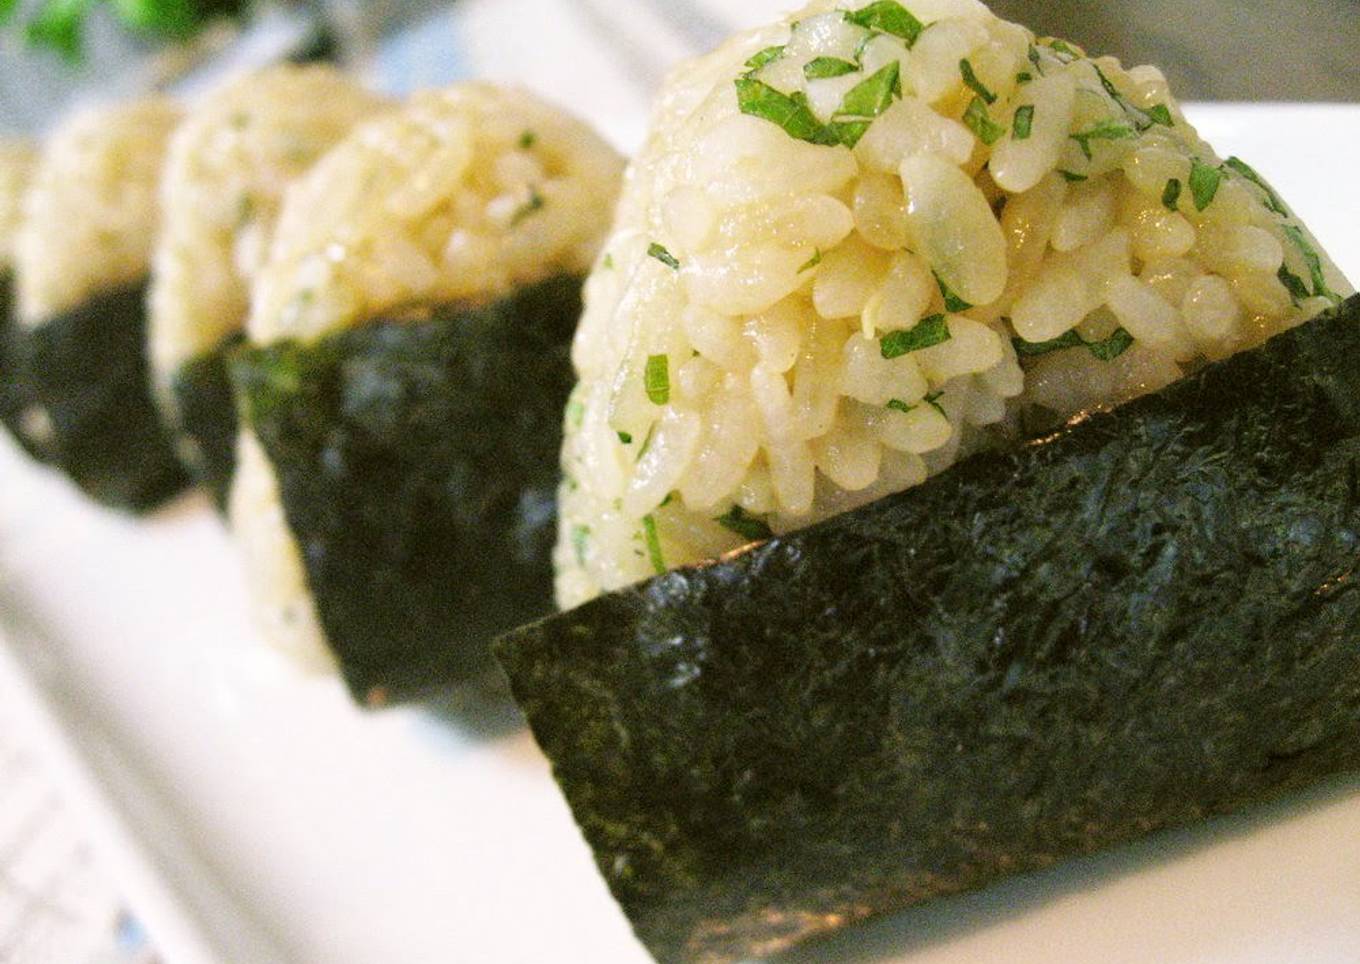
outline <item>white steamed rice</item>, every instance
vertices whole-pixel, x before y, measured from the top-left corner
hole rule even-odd
[[[161,190],[163,221],[155,257],[155,272],[150,297],[150,355],[159,388],[163,392],[181,365],[219,345],[224,338],[245,328],[251,280],[264,265],[285,189],[361,120],[388,104],[330,67],[281,65],[244,76],[216,90],[197,103],[171,139]]]
[[[169,99],[152,97],[111,107],[89,108],[76,112],[53,133],[46,144],[24,204],[24,216],[15,251],[19,319],[32,327],[105,291],[141,282],[149,272],[153,245],[159,222],[158,182],[168,140],[180,117],[179,108]]]
[[[432,306],[458,302],[485,303],[559,274],[584,275],[600,248],[618,190],[624,161],[585,124],[521,89],[469,84],[417,95],[405,107],[361,124],[286,193],[268,265],[257,276],[247,334],[255,345],[289,338],[309,341],[380,316],[407,315],[415,319]],[[234,530],[246,554],[256,606],[267,634],[282,648],[315,665],[332,665],[297,545],[288,527],[272,466],[259,442],[247,431],[242,436],[230,509]]]
[[[1186,121],[1159,70],[1097,58],[999,19],[976,0],[907,0],[906,4],[819,0],[783,22],[747,33],[674,73],[660,97],[648,141],[631,169],[613,233],[588,284],[586,312],[573,349],[580,382],[568,409],[557,567],[559,604],[566,608],[668,568],[718,557],[762,530],[790,531],[918,483],[946,468],[1028,404],[1063,415],[1161,388],[1195,366],[1252,345],[1323,310],[1351,288],[1301,227],[1245,166],[1224,164]]]

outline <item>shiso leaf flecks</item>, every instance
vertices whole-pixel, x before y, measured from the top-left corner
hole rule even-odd
[[[502,664],[607,879],[642,940],[662,963],[763,956],[839,926],[1256,803],[1360,765],[1360,585],[1354,577],[1360,534],[1360,298],[1334,312],[1112,412],[1093,414],[1014,452],[979,454],[917,488],[697,568],[677,570],[509,635],[496,647]]]
[[[556,531],[555,494],[565,406],[574,383],[568,348],[580,310],[580,278],[561,278],[528,287],[483,308],[451,306],[422,321],[377,320],[307,344],[287,342],[239,351],[231,364],[245,422],[260,440],[278,476],[284,511],[298,545],[323,629],[356,698],[369,704],[415,696],[444,686],[479,681],[492,669],[488,643],[495,634],[552,611],[551,553]]]

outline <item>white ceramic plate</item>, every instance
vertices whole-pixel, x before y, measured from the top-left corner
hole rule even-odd
[[[145,523],[114,517],[86,503],[61,478],[26,463],[5,440],[0,451],[0,697],[22,702],[128,893],[172,964],[315,962],[330,964],[633,962],[647,960],[598,875],[540,754],[514,720],[494,720],[472,733],[451,721],[454,714],[405,709],[374,716],[354,710],[335,680],[302,678],[259,644],[249,622],[243,585],[226,535],[203,499],[188,499]],[[861,927],[796,960],[934,963],[974,961],[1352,962],[1360,945],[1360,796],[1340,784],[1265,812],[1178,834]],[[1360,195],[1350,172],[1360,147],[1360,108],[1199,106],[1191,116],[1222,151],[1240,153],[1270,176],[1353,277],[1360,277]],[[544,67],[540,49],[509,60],[486,37],[497,25],[496,4],[470,0],[457,27],[468,71],[516,78],[578,107],[626,147],[637,143],[646,96],[617,62],[585,57],[570,75]],[[566,50],[590,44],[590,25],[565,17],[553,25]],[[553,0],[524,0],[517,8],[551,7]]]

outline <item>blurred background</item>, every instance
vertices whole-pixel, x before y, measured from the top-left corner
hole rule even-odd
[[[578,49],[584,36],[608,48],[640,85],[655,85],[675,57],[713,47],[735,27],[761,22],[794,5],[787,0],[315,0],[0,0],[0,128],[13,132],[41,131],[70,99],[84,95],[117,95],[155,87],[189,90],[232,68],[288,57],[336,59],[365,72],[380,88],[400,90],[457,79],[474,69],[499,75]],[[1162,65],[1182,100],[1360,102],[1360,0],[1196,0],[996,0],[997,12],[1042,32],[1065,36],[1094,50],[1114,52],[1127,62]]]

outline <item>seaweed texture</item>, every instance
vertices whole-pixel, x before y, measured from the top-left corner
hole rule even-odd
[[[173,377],[174,413],[173,420],[178,442],[177,447],[185,464],[212,495],[220,511],[225,513],[235,466],[235,449],[239,428],[227,359],[244,341],[244,335],[237,333],[223,340],[217,347],[194,358],[182,365]]]
[[[31,375],[23,354],[26,346],[13,316],[13,274],[7,271],[0,275],[0,422],[29,456],[42,461],[46,456],[41,440],[34,437],[25,424],[25,415],[34,403]]]
[[[50,460],[68,474],[87,495],[110,507],[137,512],[150,511],[183,490],[190,481],[176,456],[151,394],[145,346],[145,283],[96,294],[77,307],[57,315],[22,336],[24,358],[34,402],[50,419],[51,437],[42,444]]]
[[[552,611],[551,553],[556,534],[556,505],[563,410],[574,382],[568,350],[581,308],[581,279],[559,278],[524,289],[487,307],[445,306],[423,321],[377,320],[306,345],[292,342],[242,350],[232,361],[233,378],[247,423],[259,438],[278,475],[285,514],[299,545],[323,629],[356,698],[370,706],[420,695],[456,683],[498,676],[488,647],[494,635]]]
[[[497,654],[609,883],[642,940],[659,961],[719,961],[774,952],[856,921],[1259,802],[1360,765],[1360,299],[1333,313],[1112,412],[1088,415],[1014,452],[978,455],[918,488],[704,566],[672,572],[514,633],[497,643]]]

